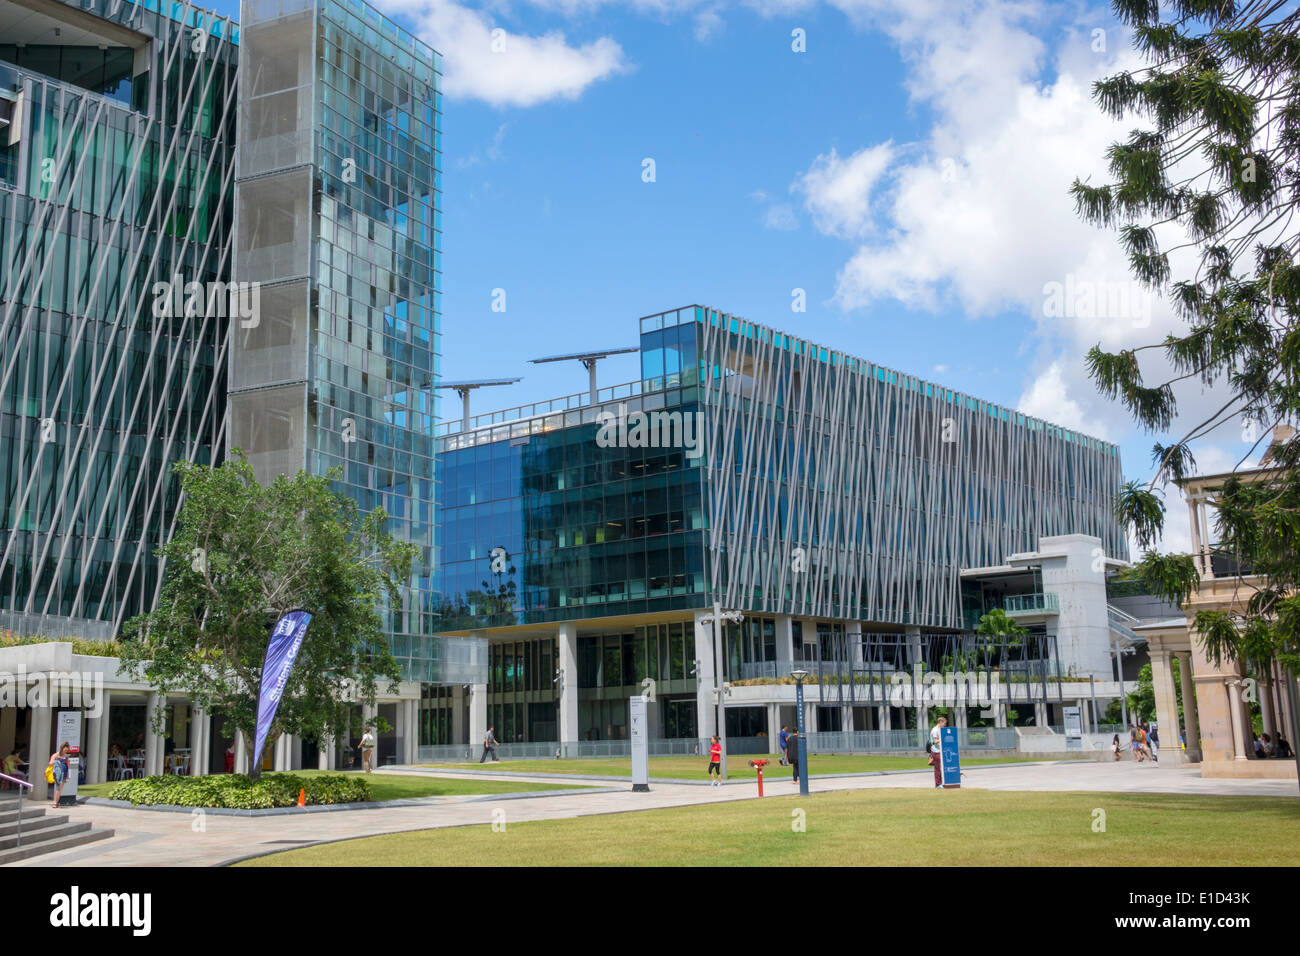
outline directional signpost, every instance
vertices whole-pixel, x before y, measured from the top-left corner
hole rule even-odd
[[[940,751],[943,789],[960,788],[961,776],[957,727],[946,726],[940,729]]]
[[[630,729],[632,764],[633,792],[648,792],[648,745],[647,698],[633,695],[630,699]]]

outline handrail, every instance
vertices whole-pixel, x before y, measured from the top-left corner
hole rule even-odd
[[[23,815],[23,800],[24,792],[22,787],[32,790],[33,786],[30,782],[24,781],[6,774],[0,773],[0,778],[10,781],[19,785],[18,796],[18,813],[15,832],[15,847],[21,846],[21,834]]]
[[[28,782],[0,772],[0,778],[30,789],[33,789],[33,785]]]

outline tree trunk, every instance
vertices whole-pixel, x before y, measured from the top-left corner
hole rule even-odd
[[[256,765],[254,763],[255,734],[245,734],[245,743],[249,769],[248,776],[254,782],[261,778],[261,765],[266,753],[273,751],[276,742],[281,734],[280,730],[273,725],[269,731],[262,752],[262,758],[257,760]]]

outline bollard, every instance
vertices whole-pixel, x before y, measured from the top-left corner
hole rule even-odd
[[[749,761],[749,765],[757,770],[758,794],[760,798],[763,796],[763,768],[769,762],[763,758]]]

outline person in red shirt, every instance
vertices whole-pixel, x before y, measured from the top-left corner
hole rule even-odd
[[[711,785],[716,786],[720,785],[722,747],[718,736],[713,736],[710,749],[710,761],[708,767],[708,772]]]

